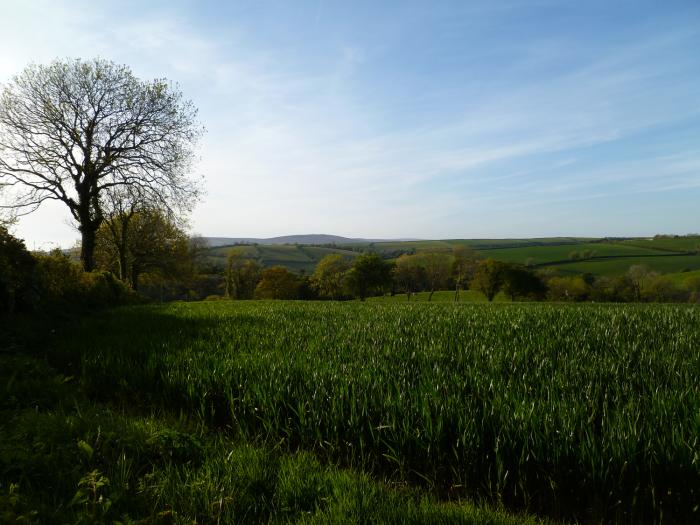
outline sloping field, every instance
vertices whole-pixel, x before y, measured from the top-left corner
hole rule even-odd
[[[677,255],[673,252],[667,252],[618,243],[598,242],[600,243],[584,243],[573,245],[530,246],[518,248],[480,250],[483,256],[507,262],[512,262],[524,264],[528,262],[537,265],[570,260],[571,253],[588,251],[592,253],[594,257],[625,257],[651,255]]]
[[[623,241],[625,244],[659,250],[683,252],[700,250],[700,236],[684,236],[682,237],[662,237],[650,239],[632,239]]]
[[[590,273],[594,275],[620,275],[626,273],[632,265],[643,265],[656,272],[665,274],[681,272],[685,270],[691,271],[700,269],[700,255],[672,255],[668,256],[646,256],[610,259],[596,259],[579,262],[575,262],[548,266],[564,273],[575,274]]]

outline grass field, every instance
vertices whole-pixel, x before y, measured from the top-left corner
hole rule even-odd
[[[94,399],[114,396],[131,409],[141,406],[197,415],[207,428],[218,429],[235,442],[291,453],[310,452],[321,465],[348,468],[391,485],[421,488],[423,493],[442,500],[478,499],[555,518],[636,523],[663,520],[670,523],[697,521],[700,480],[700,383],[700,308],[662,305],[577,305],[511,304],[495,305],[227,302],[129,308],[71,326],[56,334],[51,355],[59,362],[76,364],[82,387]],[[178,474],[193,483],[197,476],[184,469]]]

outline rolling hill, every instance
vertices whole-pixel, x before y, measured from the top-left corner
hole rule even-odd
[[[311,273],[320,259],[329,254],[339,254],[351,260],[362,252],[373,251],[388,259],[393,259],[405,253],[409,254],[427,250],[451,252],[455,246],[468,246],[479,252],[484,257],[509,262],[524,264],[537,268],[549,268],[564,275],[591,273],[595,275],[618,275],[624,273],[633,265],[644,265],[657,272],[673,274],[700,270],[700,236],[669,236],[650,238],[587,238],[565,237],[520,239],[456,239],[434,240],[388,240],[356,239],[324,234],[312,234],[277,237],[268,239],[207,237],[210,247],[208,257],[213,264],[223,268],[229,251],[234,248],[257,260],[265,267],[281,265],[299,273]]]

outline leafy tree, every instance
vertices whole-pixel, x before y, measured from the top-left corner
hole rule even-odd
[[[103,223],[97,235],[97,259],[101,267],[112,271],[131,286],[133,290],[138,290],[141,276],[145,274],[155,275],[165,280],[182,279],[192,276],[193,264],[190,248],[190,241],[186,233],[181,229],[160,210],[148,209],[139,211],[132,211],[127,219],[121,215],[113,217]]]
[[[575,277],[554,277],[550,278],[547,284],[549,297],[552,301],[582,301],[588,298],[591,289],[580,275]]]
[[[524,267],[514,264],[507,264],[503,266],[502,279],[502,290],[513,301],[519,298],[527,298],[537,300],[544,298],[547,288],[545,284],[538,275]]]
[[[656,274],[650,271],[648,267],[644,265],[633,265],[628,269],[627,275],[632,285],[634,292],[634,300],[638,302],[642,300],[642,294],[646,281],[650,278],[655,276]]]
[[[653,275],[647,277],[642,297],[646,300],[657,302],[685,302],[689,297],[689,292],[685,289],[681,287],[673,281],[664,276]]]
[[[397,259],[393,270],[393,276],[394,280],[399,287],[405,291],[408,301],[410,301],[411,295],[422,288],[426,281],[426,274],[425,269],[421,263],[420,257],[414,255],[404,254]]]
[[[262,277],[262,266],[256,260],[246,257],[244,252],[240,249],[231,249],[227,258],[227,262],[225,279],[226,287],[226,296],[233,299],[253,299],[256,288]]]
[[[55,200],[67,206],[81,233],[81,258],[84,270],[89,271],[95,267],[94,253],[97,233],[104,220],[104,207],[107,193],[126,188],[137,188],[140,199],[159,208],[189,209],[198,196],[198,184],[186,176],[190,169],[193,148],[202,132],[196,121],[197,110],[191,102],[184,100],[180,90],[165,80],[142,81],[135,77],[129,68],[101,59],[90,60],[56,61],[48,65],[31,65],[13,79],[0,96],[0,183],[12,188],[8,206],[22,214],[31,213],[46,201]]]
[[[484,294],[488,301],[492,302],[497,293],[499,292],[502,286],[503,280],[504,263],[491,259],[485,259],[478,263],[471,285],[472,289],[479,291]]]
[[[478,262],[481,258],[480,254],[471,248],[462,245],[454,246],[453,252],[452,275],[455,285],[455,302],[459,301],[459,291],[473,278]]]
[[[255,292],[255,298],[260,299],[297,299],[299,295],[300,282],[299,277],[282,266],[273,266],[262,271],[262,278],[256,287]]]
[[[366,253],[357,257],[354,262],[353,266],[347,275],[347,282],[350,289],[353,294],[363,300],[371,294],[382,292],[391,285],[392,269],[392,265],[386,262],[376,253]]]
[[[351,265],[339,254],[330,254],[322,258],[317,265],[311,278],[311,286],[323,296],[331,298],[333,300],[341,296],[345,286],[345,276]]]
[[[451,254],[434,251],[428,251],[417,254],[425,271],[426,285],[429,292],[428,300],[430,302],[435,291],[441,288],[445,288],[451,273],[453,261]]]

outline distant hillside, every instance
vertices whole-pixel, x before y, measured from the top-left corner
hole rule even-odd
[[[323,234],[304,234],[298,235],[281,236],[270,238],[244,238],[222,237],[204,237],[211,247],[239,244],[281,245],[286,244],[317,245],[323,245],[334,244],[338,245],[345,244],[363,244],[373,242],[384,242],[384,240],[376,239],[349,238],[340,236]]]
[[[677,279],[684,279],[695,271],[700,271],[700,236],[663,236],[652,238],[582,238],[568,237],[521,239],[458,239],[436,240],[388,240],[354,239],[332,235],[313,234],[277,237],[269,239],[251,238],[206,238],[210,245],[208,256],[211,263],[218,267],[223,268],[231,246],[237,244],[249,244],[242,248],[247,256],[257,260],[265,267],[282,265],[296,272],[312,273],[320,259],[329,254],[338,254],[350,261],[363,251],[374,251],[389,259],[393,259],[405,253],[414,253],[426,250],[450,252],[458,245],[468,246],[480,252],[484,256],[508,262],[524,264],[536,268],[547,268],[564,275],[587,273],[598,275],[617,275],[625,273],[631,265],[643,265],[656,272],[672,275],[679,274]]]

